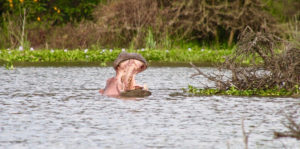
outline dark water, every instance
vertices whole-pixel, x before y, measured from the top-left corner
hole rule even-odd
[[[0,69],[0,148],[71,148],[91,149],[96,148],[128,148],[132,149],[151,148],[217,148],[244,148],[241,122],[244,118],[246,132],[254,129],[249,138],[249,148],[300,148],[300,143],[293,139],[286,138],[282,139],[273,139],[273,131],[285,131],[286,129],[281,122],[285,120],[284,114],[296,112],[299,116],[300,111],[296,111],[299,106],[300,100],[293,98],[274,98],[214,96],[208,97],[196,97],[170,96],[171,93],[179,92],[189,84],[201,86],[199,82],[212,85],[202,78],[189,79],[189,77],[195,70],[184,67],[172,67],[150,68],[137,76],[137,82],[141,84],[146,83],[152,92],[152,96],[136,100],[125,100],[106,97],[100,95],[97,90],[105,86],[106,79],[114,75],[113,68],[87,67],[26,67],[10,70]],[[214,69],[202,68],[204,72],[214,71]]]

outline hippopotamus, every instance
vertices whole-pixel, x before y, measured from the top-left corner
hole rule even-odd
[[[141,54],[133,53],[121,52],[113,64],[113,67],[116,72],[116,76],[110,78],[106,81],[106,85],[104,89],[100,89],[100,93],[104,95],[109,96],[118,97],[122,95],[126,96],[127,91],[129,94],[130,92],[130,96],[135,95],[131,93],[137,92],[139,95],[136,96],[146,95],[146,97],[150,93],[147,88],[146,86],[140,86],[136,84],[135,78],[136,74],[137,74],[147,69],[148,65],[148,64],[145,58],[140,55]]]

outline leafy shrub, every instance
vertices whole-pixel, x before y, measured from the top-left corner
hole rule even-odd
[[[105,1],[101,0],[77,0],[73,1],[57,0],[54,1],[50,0],[10,0],[3,2],[3,6],[0,6],[0,18],[4,14],[8,13],[14,15],[18,15],[23,12],[23,8],[27,9],[27,19],[30,21],[46,21],[51,24],[62,24],[70,22],[78,22],[84,19],[92,19],[92,13],[95,6],[99,3]],[[0,22],[4,23],[3,22],[2,18]]]

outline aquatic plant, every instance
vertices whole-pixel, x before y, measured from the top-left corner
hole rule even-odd
[[[4,65],[7,70],[13,70],[14,68],[14,67],[13,63],[9,61],[10,62],[8,62]]]
[[[221,90],[217,88],[198,88],[194,86],[189,85],[187,89],[184,89],[184,92],[199,96],[203,96],[220,95],[240,96],[259,96],[276,97],[280,96],[281,97],[285,96],[288,97],[299,97],[300,95],[300,89],[298,85],[295,85],[295,87],[291,89],[288,90],[288,89],[278,87],[265,89],[257,89],[259,88],[241,90],[236,88],[233,86],[226,90]]]
[[[122,51],[133,52],[138,53],[142,55],[150,62],[187,62],[205,63],[214,64],[223,62],[225,56],[230,54],[232,50],[210,50],[202,51],[200,48],[191,50],[185,49],[157,50],[159,49],[153,50],[147,49],[137,50],[127,49],[129,50],[124,49],[112,49],[108,50],[104,49],[100,50],[87,50],[89,49],[81,50],[78,49],[74,50],[70,50],[66,49],[62,50],[57,49],[45,50],[32,50],[28,49],[18,50],[0,50],[0,60],[13,63],[18,62],[33,62],[31,63],[40,62],[99,62],[103,67],[109,62],[113,62],[118,55]]]

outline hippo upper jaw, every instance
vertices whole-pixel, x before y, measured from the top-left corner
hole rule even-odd
[[[114,60],[113,66],[116,71],[117,71],[118,68],[122,62],[126,61],[131,59],[138,60],[143,63],[143,68],[142,66],[141,71],[144,71],[146,68],[147,70],[148,64],[145,58],[140,55],[141,54],[133,53],[121,52],[115,61]]]

